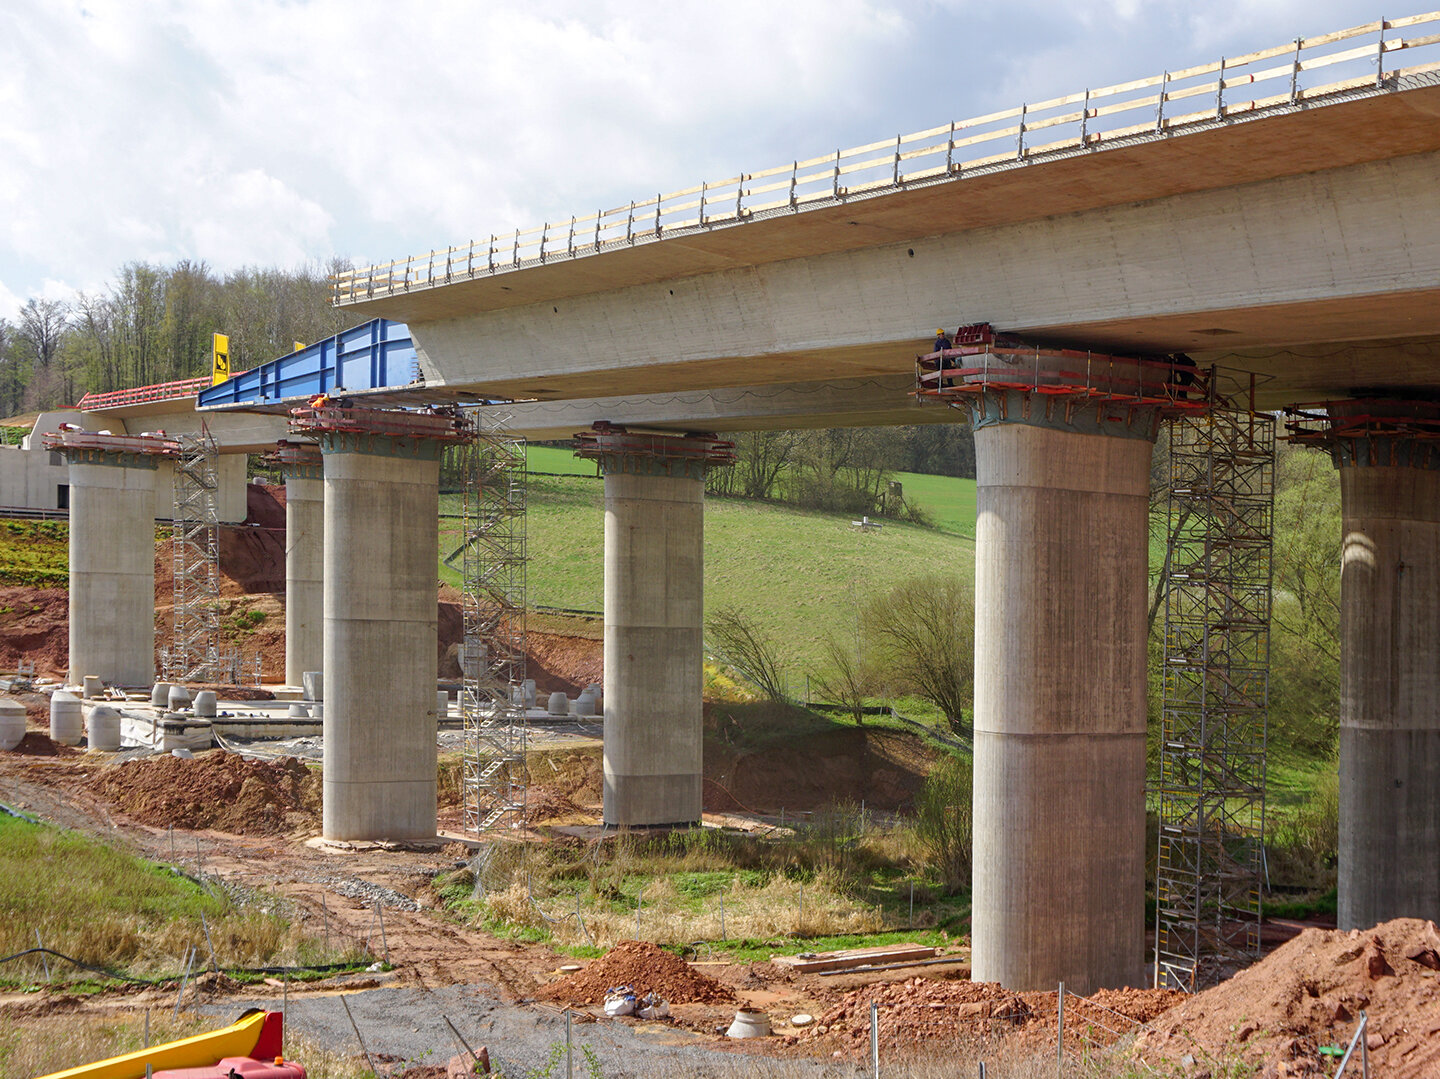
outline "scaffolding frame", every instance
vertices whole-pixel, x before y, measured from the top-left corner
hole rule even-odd
[[[167,682],[215,682],[220,674],[219,637],[218,447],[204,423],[199,433],[176,436],[177,450],[173,464],[174,506],[172,524],[173,609],[173,639],[170,647],[162,650],[162,665]]]
[[[465,830],[481,835],[523,825],[526,793],[525,660],[527,463],[525,439],[509,432],[509,417],[489,412],[475,417],[473,441],[463,447],[463,642],[460,704],[464,741],[462,757],[462,800]]]
[[[1156,933],[1154,985],[1193,992],[1220,975],[1221,963],[1246,962],[1258,955],[1264,861],[1265,793],[1276,419],[1253,410],[1254,378],[1245,386],[1212,371],[1206,412],[1171,416],[1160,763]]]

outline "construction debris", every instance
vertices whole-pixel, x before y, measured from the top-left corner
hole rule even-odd
[[[771,961],[777,966],[788,969],[795,973],[814,973],[884,965],[895,965],[929,959],[939,954],[938,948],[910,943],[902,943],[878,947],[840,950],[822,953],[806,953],[790,956],[774,956]]]

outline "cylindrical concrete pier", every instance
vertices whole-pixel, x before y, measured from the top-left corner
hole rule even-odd
[[[158,458],[143,454],[70,451],[69,576],[69,680],[77,683],[87,675],[97,675],[107,683],[125,686],[149,686],[154,680],[155,542],[155,480]]]
[[[704,475],[630,474],[607,469],[605,479],[604,671],[607,709],[604,736],[604,823],[631,826],[695,823],[702,813],[703,556]]]
[[[304,672],[322,669],[324,630],[324,484],[318,464],[314,466],[292,466],[286,470],[286,684],[300,686]]]
[[[702,815],[703,562],[705,477],[709,468],[733,463],[734,445],[703,433],[678,436],[633,433],[602,423],[576,437],[577,455],[598,461],[605,478],[605,564],[603,820],[609,826],[653,826],[697,823]]]
[[[1097,422],[1094,408],[1082,408],[1064,424],[1014,400],[976,423],[977,482],[974,808],[973,977],[1018,990],[1052,989],[1060,980],[1077,992],[1145,983],[1144,944],[1147,509],[1155,412],[1138,410]]]
[[[1432,452],[1415,453],[1412,439],[1388,439],[1377,448],[1374,440],[1359,453],[1337,454],[1342,496],[1340,807],[1338,921],[1341,929],[1364,928],[1398,917],[1440,919],[1440,463]],[[1411,443],[1403,454],[1390,454],[1394,442]]]
[[[325,679],[323,812],[322,835],[334,840],[427,839],[436,835],[436,591],[438,544],[438,441],[323,431],[319,436],[324,458],[323,670]]]

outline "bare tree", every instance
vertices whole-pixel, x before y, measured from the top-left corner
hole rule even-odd
[[[973,736],[973,722],[966,717],[973,700],[974,670],[974,599],[970,588],[957,576],[945,575],[913,579],[897,586],[870,603],[861,617],[865,631],[875,642],[891,676],[942,711],[954,732],[968,742]]]
[[[768,698],[777,703],[785,701],[784,670],[776,643],[743,612],[732,606],[715,611],[706,622],[711,651],[746,680],[753,684]]]
[[[817,685],[821,693],[844,709],[858,725],[863,725],[865,702],[878,692],[880,681],[876,667],[870,657],[858,648],[848,646],[832,635],[827,638],[825,644],[828,667],[827,671],[817,677]]]
[[[30,298],[19,312],[18,338],[27,345],[36,364],[41,368],[48,368],[59,351],[61,339],[68,324],[68,306],[60,301]]]

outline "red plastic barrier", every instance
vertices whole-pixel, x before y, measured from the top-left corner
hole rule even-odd
[[[234,1074],[247,1079],[306,1079],[306,1072],[302,1065],[289,1061],[271,1060],[259,1060],[249,1057],[223,1058],[216,1066],[162,1070],[153,1073],[153,1079],[227,1079]]]

